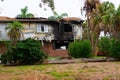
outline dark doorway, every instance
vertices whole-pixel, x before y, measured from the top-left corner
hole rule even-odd
[[[68,48],[69,42],[70,41],[53,41],[53,48],[57,50],[66,50]]]
[[[64,27],[64,32],[72,32],[72,26],[68,24],[65,24]]]

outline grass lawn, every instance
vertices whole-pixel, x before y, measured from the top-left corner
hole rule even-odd
[[[57,64],[41,65],[35,65],[19,66],[0,66],[0,80],[120,80],[120,62],[96,62],[92,63],[92,62],[90,63],[81,63],[65,64]]]

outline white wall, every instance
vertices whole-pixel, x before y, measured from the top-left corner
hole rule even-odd
[[[35,34],[34,32],[27,32],[29,33],[24,33],[24,39],[31,38],[32,38],[36,35]]]
[[[44,25],[48,27],[46,32],[39,32],[38,34],[37,29],[37,25],[34,25],[35,28],[34,29],[30,27],[27,25],[29,27],[26,27],[26,25],[22,25],[25,27],[25,31],[28,31],[26,32],[23,31],[24,35],[24,39],[29,38],[33,37],[31,38],[33,38],[37,36],[39,40],[45,39],[46,40],[50,41],[54,39],[53,28],[52,26],[45,24]],[[5,29],[7,25],[7,23],[0,23],[0,41],[9,40],[10,40],[8,36],[7,35],[7,31]],[[39,24],[41,24],[40,22]],[[31,24],[32,24],[32,23],[31,22]],[[46,28],[45,27],[45,29],[46,29]]]
[[[4,41],[9,40],[9,37],[7,35],[7,31],[5,29],[7,25],[6,23],[0,23],[0,33],[1,31],[0,36],[0,41],[2,41],[6,40]]]
[[[47,41],[51,41],[55,39],[54,38],[53,27],[49,25],[48,26],[48,33],[47,33],[45,38]]]
[[[74,39],[80,39],[81,41],[82,37],[83,30],[81,25],[78,25],[74,24],[73,27]]]
[[[36,38],[40,40],[43,40],[50,41],[54,39],[53,28],[52,26],[45,24],[38,23],[35,25],[34,23],[34,28],[35,26],[34,30],[31,26],[30,28],[27,24],[28,27],[27,28],[25,24],[25,30],[23,31],[24,33],[24,39],[29,38]],[[41,25],[44,25],[44,31],[41,31]]]

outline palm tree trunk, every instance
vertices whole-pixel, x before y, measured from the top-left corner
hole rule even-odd
[[[88,36],[87,36],[89,41],[90,39],[91,41],[90,36],[91,36],[90,33],[90,25],[89,20],[89,16],[87,14],[87,32]]]

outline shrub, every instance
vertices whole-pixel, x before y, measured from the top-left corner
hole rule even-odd
[[[70,43],[68,50],[70,56],[77,58],[86,58],[91,57],[92,48],[90,42],[91,41],[85,40],[83,41],[77,41]]]
[[[110,56],[110,53],[111,41],[108,37],[102,37],[99,43],[99,47],[100,51],[101,52],[108,57]]]
[[[2,63],[6,64],[9,60],[9,63],[17,64],[15,63],[22,64],[32,64],[36,63],[40,61],[43,61],[46,57],[47,59],[47,55],[42,51],[41,51],[40,47],[41,49],[41,45],[39,41],[32,39],[27,39],[27,40],[19,42],[15,45],[17,46],[10,49],[12,50],[10,50],[6,53],[1,56],[1,59]]]
[[[110,49],[111,51],[110,50],[111,54],[111,58],[112,57],[119,59],[120,59],[120,40],[112,40],[112,45]]]

